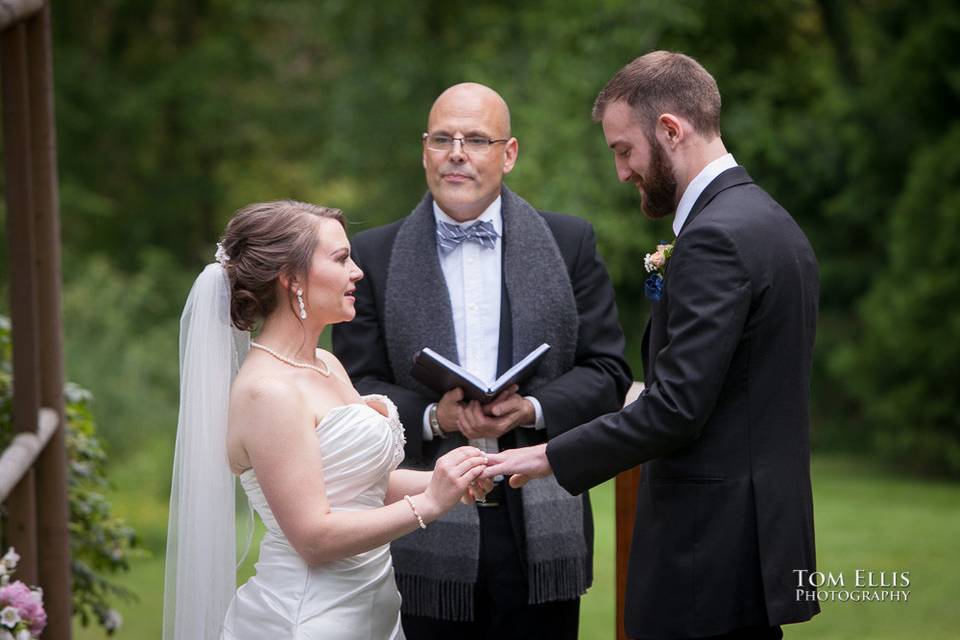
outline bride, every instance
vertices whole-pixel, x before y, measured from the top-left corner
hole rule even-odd
[[[360,397],[334,355],[314,348],[325,325],[351,320],[355,316],[353,290],[362,273],[352,260],[341,211],[293,201],[247,205],[230,220],[217,251],[217,262],[207,266],[193,285],[181,321],[181,400],[172,486],[164,600],[164,638],[188,639],[305,638],[402,638],[399,605],[388,542],[426,526],[461,500],[480,499],[489,482],[479,478],[486,463],[485,454],[473,447],[460,447],[438,460],[433,473],[396,469],[403,456],[403,433],[394,404],[384,396]],[[235,476],[266,527],[254,576],[235,591]],[[259,335],[251,342],[248,332],[260,324]]]

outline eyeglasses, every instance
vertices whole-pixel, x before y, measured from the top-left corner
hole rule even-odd
[[[460,142],[461,149],[469,153],[478,154],[487,154],[492,144],[508,142],[510,138],[493,140],[482,136],[455,137],[442,134],[432,134],[424,133],[422,137],[429,149],[437,151],[448,152],[454,150],[454,142]]]

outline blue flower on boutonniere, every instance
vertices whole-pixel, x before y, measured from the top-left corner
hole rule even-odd
[[[657,250],[653,253],[646,254],[644,260],[644,266],[646,270],[650,275],[646,279],[644,288],[645,294],[650,300],[658,301],[662,298],[663,286],[663,280],[666,273],[666,266],[674,247],[673,243],[667,244],[662,242],[657,245]]]

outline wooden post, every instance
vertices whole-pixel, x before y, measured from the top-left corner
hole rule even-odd
[[[3,93],[3,130],[7,200],[7,224],[14,376],[13,423],[15,432],[36,431],[40,405],[37,363],[39,349],[36,310],[36,263],[31,194],[30,113],[28,95],[26,29],[21,22],[0,33],[0,77]],[[30,470],[20,481],[7,500],[9,509],[7,538],[21,556],[17,577],[32,584],[38,581],[38,552],[36,542],[36,520],[34,471]]]
[[[626,640],[624,624],[626,581],[630,548],[635,519],[636,500],[640,476],[640,466],[618,474],[616,479],[615,490],[616,540],[616,627],[618,640]]]
[[[0,31],[4,31],[7,27],[25,19],[39,11],[45,6],[47,0],[0,0]]]
[[[49,5],[26,22],[31,119],[31,148],[33,199],[35,217],[35,248],[37,259],[37,314],[39,335],[40,397],[41,404],[57,414],[59,427],[35,463],[39,559],[39,582],[45,589],[45,605],[49,622],[44,637],[69,639],[71,635],[72,602],[66,438],[63,399],[64,378],[61,298],[60,231],[52,68],[50,10]]]
[[[635,523],[635,513],[637,494],[639,487],[641,466],[619,473],[615,482],[616,560],[616,621],[615,626],[617,640],[627,640],[624,625],[626,580],[632,535]],[[641,382],[634,382],[628,392],[625,402],[625,406],[635,401],[645,387]]]

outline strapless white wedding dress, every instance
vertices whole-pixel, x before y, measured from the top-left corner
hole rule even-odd
[[[238,589],[225,617],[222,638],[226,640],[279,639],[320,640],[391,639],[404,638],[400,621],[400,596],[397,589],[388,545],[318,566],[308,566],[295,551],[279,527],[264,496],[254,471],[250,468],[239,477],[250,502],[266,527],[254,576]],[[403,457],[403,431],[394,405],[383,396],[373,396],[389,406],[389,419],[365,404],[349,404],[331,409],[315,428],[322,454],[326,492],[332,511],[362,511],[383,506],[390,472],[397,468]]]

